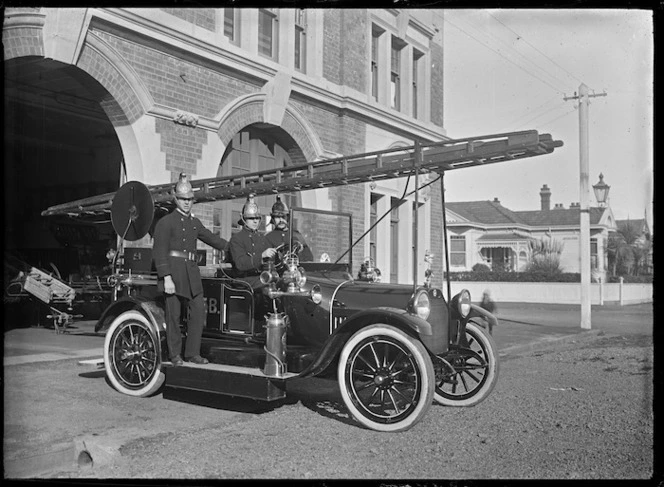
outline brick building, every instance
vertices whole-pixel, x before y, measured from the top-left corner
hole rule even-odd
[[[80,231],[46,224],[38,214],[48,206],[117,189],[125,181],[138,180],[150,185],[174,181],[181,170],[198,179],[253,171],[344,155],[348,155],[445,139],[443,120],[443,80],[442,11],[391,9],[274,9],[6,8],[3,29],[5,77],[5,178],[7,201],[23,201],[6,209],[9,225],[5,236],[10,248],[65,262],[59,252],[81,246]],[[417,244],[420,257],[418,281],[424,280],[425,250],[442,257],[442,219],[440,187],[433,184],[420,199],[418,230],[413,234],[413,198],[394,209],[353,252],[355,265],[371,254],[386,280],[412,283],[412,245]],[[404,193],[405,179],[316,190],[285,195],[288,205],[353,213],[353,236],[358,237]],[[193,211],[210,227],[229,239],[243,201],[198,204]],[[99,228],[88,228],[98,245],[89,244],[86,251],[101,255],[115,236]],[[435,284],[441,285],[442,258],[434,261]],[[262,196],[258,201],[266,214],[274,199]],[[151,246],[149,235],[133,245]]]

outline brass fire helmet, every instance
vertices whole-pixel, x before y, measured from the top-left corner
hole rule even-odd
[[[261,217],[261,213],[259,208],[257,204],[256,204],[254,200],[255,194],[249,194],[246,201],[242,208],[242,218],[245,219],[255,217]]]
[[[282,202],[280,196],[276,196],[276,201],[273,205],[271,211],[271,216],[276,217],[287,218],[289,210],[286,204]]]
[[[179,181],[175,184],[173,192],[174,197],[179,198],[193,198],[194,196],[193,188],[188,180],[187,175],[182,171],[179,176]]]

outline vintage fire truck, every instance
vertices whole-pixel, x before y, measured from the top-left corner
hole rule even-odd
[[[206,365],[171,366],[166,343],[163,296],[157,292],[157,275],[150,270],[150,249],[124,248],[124,258],[110,279],[115,298],[96,323],[96,331],[105,331],[103,363],[109,382],[120,392],[132,396],[147,396],[162,392],[166,398],[184,400],[195,391],[272,402],[286,397],[292,379],[315,376],[336,377],[345,407],[360,425],[373,430],[391,432],[407,430],[422,419],[433,404],[448,406],[473,406],[484,400],[495,386],[499,372],[498,355],[493,339],[485,330],[486,320],[496,323],[496,318],[473,303],[467,289],[451,297],[449,280],[444,291],[425,282],[406,285],[380,282],[370,261],[359,270],[353,266],[351,249],[356,245],[351,214],[293,207],[290,211],[291,226],[300,229],[316,257],[308,263],[300,259],[296,242],[282,249],[260,277],[264,285],[260,301],[251,286],[233,275],[231,265],[221,264],[214,277],[203,277],[208,314],[200,353],[211,362]],[[425,144],[291,166],[248,174],[192,181],[196,203],[335,186],[402,177],[414,178],[416,188],[421,189],[420,177],[429,173],[427,185],[439,181],[443,190],[443,237],[446,242],[443,176],[446,171],[547,154],[563,144],[547,134],[527,131]],[[42,216],[65,215],[78,219],[111,218],[116,232],[127,242],[144,237],[156,219],[172,210],[171,184],[148,186],[132,180],[113,193],[48,208]],[[257,301],[268,302],[267,312],[257,309]],[[186,340],[186,317],[180,327]]]

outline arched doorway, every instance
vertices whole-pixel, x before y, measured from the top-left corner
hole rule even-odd
[[[99,274],[106,262],[105,255],[109,246],[114,245],[115,235],[110,224],[79,225],[63,220],[45,220],[40,213],[50,206],[115,190],[119,187],[122,164],[122,150],[114,128],[99,102],[109,98],[108,92],[88,74],[75,66],[36,56],[8,59],[4,64],[5,99],[4,128],[5,250],[15,253],[35,267],[48,268],[52,262],[66,280],[71,275]]]
[[[241,174],[287,166],[293,164],[293,158],[302,157],[293,153],[300,153],[296,143],[289,134],[282,129],[269,124],[257,123],[247,126],[233,136],[226,149],[217,172],[217,177]],[[214,231],[227,239],[235,232],[241,230],[240,218],[245,199],[239,199],[230,201],[217,202],[213,204],[213,221]],[[260,226],[261,231],[269,230],[270,221],[268,217],[276,197],[271,196],[257,196],[255,200],[264,216]],[[301,205],[301,197],[299,192],[280,194],[282,200],[289,208]],[[218,257],[215,250],[215,262]]]

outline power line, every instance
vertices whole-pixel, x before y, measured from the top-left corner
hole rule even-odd
[[[559,93],[563,93],[565,91],[544,80],[537,74],[532,71],[532,67],[542,72],[547,76],[553,79],[558,84],[567,85],[563,81],[557,78],[546,70],[502,40],[485,32],[480,32],[480,35],[488,37],[488,40],[481,40],[474,36],[469,32],[460,26],[450,20],[449,15],[443,18],[448,23],[504,59],[513,64],[523,71],[548,85]],[[521,62],[527,64],[529,63],[533,66],[528,66],[529,70],[522,65],[518,64],[508,57],[502,52],[495,49],[491,46],[497,43],[506,46],[504,51],[508,51],[522,58]],[[464,25],[467,29],[471,29],[477,32],[477,30],[468,23],[463,21]],[[462,20],[457,18],[456,21]]]
[[[511,126],[517,123],[518,123],[524,118],[539,110],[554,100],[558,97],[558,93],[556,93],[550,98],[546,101],[532,110],[528,109],[528,111],[524,114],[518,117],[512,121],[506,124],[506,125]]]
[[[546,115],[552,111],[560,108],[564,106],[564,103],[561,102],[555,106],[549,109],[544,112],[533,117],[523,122],[518,125],[514,125],[515,129],[519,126],[524,126],[533,122],[536,120],[541,118]]]
[[[532,44],[525,39],[521,34],[519,34],[512,29],[497,18],[490,12],[487,13],[495,20],[509,30],[515,35],[517,36],[517,40],[522,40],[555,65],[561,69],[571,77],[580,83],[582,83],[580,79],[571,73],[561,66],[548,56],[538,49]]]
[[[546,125],[549,125],[562,118],[572,113],[577,109],[575,108],[572,109],[553,119],[548,121],[544,122],[535,128],[540,129]]]
[[[552,88],[558,93],[564,93],[564,91],[558,88],[547,81],[532,73],[528,71],[524,68],[483,42],[478,39],[463,29],[452,22],[447,18],[443,20],[448,23],[468,36],[474,40],[490,50],[508,61],[512,64],[526,73]]]

